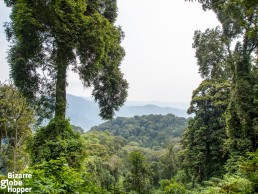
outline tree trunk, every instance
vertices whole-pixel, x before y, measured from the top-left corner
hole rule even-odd
[[[59,119],[63,120],[65,119],[66,111],[66,73],[68,65],[68,61],[64,51],[61,46],[61,49],[58,49],[57,58],[57,62],[56,60],[57,65],[57,69],[56,88],[56,95],[55,114],[55,119]]]

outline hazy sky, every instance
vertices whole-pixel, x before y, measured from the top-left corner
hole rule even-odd
[[[183,0],[118,0],[118,6],[119,10],[117,24],[121,25],[126,36],[122,44],[126,52],[126,56],[121,64],[121,68],[130,86],[128,100],[153,101],[182,102],[190,103],[192,92],[198,85],[201,81],[194,56],[194,49],[192,49],[192,44],[194,31],[198,29],[203,30],[207,28],[212,28],[219,24],[213,12],[204,12],[199,3],[187,2]],[[9,11],[5,6],[2,0],[0,2],[0,80],[2,81],[8,78],[9,73],[6,60],[8,45],[5,36],[3,26],[3,22],[8,20]],[[67,91],[72,94],[80,96],[90,96],[90,91],[83,89],[77,76],[69,71],[68,81],[69,85]]]

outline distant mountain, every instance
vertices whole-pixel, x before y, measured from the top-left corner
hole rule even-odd
[[[98,104],[91,100],[90,98],[80,97],[68,94],[67,97],[68,106],[67,111],[67,115],[70,119],[72,124],[78,126],[82,127],[85,131],[87,131],[93,126],[99,125],[100,124],[104,122],[106,122],[100,118],[99,115],[99,111]],[[150,104],[140,105],[130,106],[126,105],[121,108],[116,114],[116,116],[123,117],[132,117],[136,115],[140,116],[143,115],[158,114],[165,115],[171,113],[177,116],[184,117],[188,117],[186,110],[176,109],[178,108],[166,107],[161,107],[156,105]]]
[[[97,125],[104,122],[98,115],[99,115],[99,109],[97,104],[93,101],[87,100],[82,97],[75,96],[68,94],[67,97],[68,106],[67,111],[67,115],[70,119],[71,120],[71,124],[78,126],[79,126],[85,130],[85,131],[89,130],[92,126]]]
[[[142,106],[150,104],[151,105],[155,105],[161,107],[171,107],[181,110],[186,110],[188,109],[190,105],[189,103],[171,102],[154,101],[126,101],[125,104],[125,106]],[[81,97],[89,101],[93,101],[92,102],[95,100],[91,97]]]
[[[156,105],[148,104],[149,105],[137,106],[123,106],[119,111],[117,114],[117,116],[122,117],[132,117],[136,115],[140,116],[143,115],[158,114],[165,115],[171,113],[177,116],[184,117],[188,117],[186,111],[187,110],[182,110],[170,107],[161,107]]]
[[[125,105],[128,106],[142,106],[148,104],[155,105],[161,107],[171,107],[182,110],[187,110],[189,107],[189,103],[185,103],[169,102],[153,101],[126,101]]]

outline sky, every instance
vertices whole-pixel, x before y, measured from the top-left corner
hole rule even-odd
[[[153,101],[166,102],[189,103],[191,99],[192,91],[200,85],[201,79],[196,62],[195,51],[192,47],[193,37],[195,30],[204,30],[208,28],[213,28],[219,24],[214,13],[210,12],[204,12],[200,4],[195,2],[186,2],[182,0],[118,0],[118,17],[116,25],[120,25],[125,33],[125,38],[122,43],[122,45],[126,51],[126,55],[121,65],[121,69],[129,84],[128,97],[127,99],[131,101],[143,101],[148,102]],[[8,47],[8,43],[5,38],[3,23],[9,20],[10,10],[5,7],[3,1],[0,1],[0,80],[3,81],[9,78],[9,68],[6,60]],[[67,92],[74,95],[81,96],[91,96],[91,89],[84,89],[77,75],[69,71],[68,76],[68,84]]]

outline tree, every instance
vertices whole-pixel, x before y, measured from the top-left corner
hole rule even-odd
[[[143,194],[148,193],[148,187],[150,184],[150,179],[148,176],[148,170],[146,165],[144,161],[144,156],[140,151],[136,150],[130,153],[130,155],[129,162],[131,171],[131,175],[127,178],[127,182],[128,186],[127,187],[131,190],[135,191],[140,194]]]
[[[257,84],[257,80],[255,77],[257,70],[257,64],[258,42],[257,35],[258,31],[257,22],[257,2],[254,0],[247,1],[237,0],[198,0],[203,6],[204,10],[210,10],[214,11],[222,25],[223,32],[222,30],[223,40],[221,37],[220,40],[225,42],[227,46],[227,54],[230,60],[228,60],[228,65],[232,83],[230,99],[227,114],[227,131],[229,139],[227,143],[229,149],[232,155],[242,155],[247,151],[254,151],[257,147],[257,122],[258,118],[256,88]],[[216,53],[214,49],[206,52],[211,52]],[[217,49],[221,47],[218,45]]]
[[[223,166],[227,159],[227,153],[224,147],[224,143],[227,137],[226,132],[226,124],[224,116],[227,109],[230,90],[230,86],[229,82],[217,82],[213,80],[205,80],[200,85],[193,93],[190,109],[188,109],[188,113],[194,113],[195,117],[189,121],[187,130],[186,129],[182,139],[183,147],[182,155],[183,159],[182,167],[187,170],[188,174],[193,177],[193,182],[200,182],[213,176],[221,175],[223,171]]]
[[[236,172],[232,174],[233,173],[228,173],[223,176],[224,177],[218,178],[212,178],[208,181],[207,181],[200,187],[193,192],[194,193],[199,194],[216,193],[244,193],[246,194],[257,193],[258,189],[257,185],[258,181],[257,167],[258,159],[258,151],[254,152],[252,152],[248,153],[245,157],[240,157],[236,160],[234,164],[231,164],[234,169],[234,167],[236,168]]]
[[[119,153],[121,152],[121,148],[125,145],[125,141],[120,137],[115,137],[110,134],[106,132],[88,132],[83,135],[85,139],[85,143],[87,152],[87,157],[84,163],[86,167],[88,172],[94,177],[102,188],[104,188],[113,193],[113,189],[118,189],[122,185],[120,180],[125,169],[122,167],[123,163],[122,158],[120,158]]]
[[[194,34],[194,41],[192,47],[196,49],[195,56],[197,59],[197,63],[199,67],[199,72],[202,78],[209,79],[225,80],[231,78],[232,76],[230,73],[230,67],[229,63],[230,63],[232,59],[231,52],[227,49],[230,47],[230,43],[224,35],[219,26],[215,27],[217,28],[211,29],[206,29],[204,33],[197,29]]]
[[[178,183],[173,179],[170,180],[164,179],[160,181],[161,189],[162,190],[164,194],[182,194],[186,193],[186,189],[185,188],[182,184]]]
[[[1,84],[0,82],[0,146],[1,158],[7,166],[7,170],[11,171],[16,173],[25,168],[28,163],[29,157],[25,150],[26,146],[26,141],[32,137],[32,125],[34,121],[34,112],[28,105],[26,100],[16,89],[13,85]],[[6,166],[4,165],[2,168]]]
[[[66,104],[67,71],[70,66],[74,72],[78,73],[85,87],[93,87],[92,95],[99,104],[100,108],[100,115],[105,119],[111,119],[115,112],[124,102],[127,95],[128,84],[124,79],[119,67],[125,53],[120,44],[123,37],[123,33],[120,28],[114,25],[117,14],[117,10],[116,1],[106,0],[99,1],[91,0],[53,0],[47,1],[41,0],[37,1],[23,0],[16,1],[12,0],[5,0],[6,5],[12,7],[11,22],[6,25],[6,32],[8,40],[12,43],[9,51],[8,60],[11,70],[11,77],[16,85],[25,97],[27,97],[31,103],[37,104],[38,116],[49,117],[54,110],[55,118],[65,120]]]
[[[52,119],[47,126],[42,127],[36,130],[36,133],[33,138],[29,142],[28,150],[30,151],[30,157],[33,165],[40,164],[44,162],[49,162],[51,159],[56,160],[61,157],[65,158],[68,163],[70,167],[74,168],[81,169],[82,164],[85,157],[86,157],[84,141],[80,133],[75,131],[70,124],[69,120],[58,120]]]

